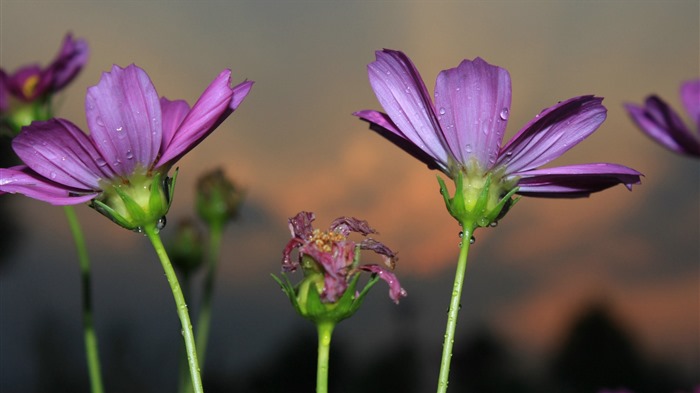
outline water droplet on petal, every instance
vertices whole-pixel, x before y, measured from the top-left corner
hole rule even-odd
[[[96,164],[101,167],[103,167],[108,164],[107,163],[104,159],[100,158],[96,158],[98,159],[95,159]]]
[[[133,159],[134,156],[131,150],[127,150],[126,154],[126,158],[130,160]]]
[[[55,172],[51,172],[50,174],[50,178],[53,179],[55,179],[57,175]]]
[[[101,117],[98,116],[96,119],[96,124],[99,126],[104,127],[104,123]]]
[[[471,144],[467,144],[465,147],[465,151],[468,153],[471,153],[473,149],[472,150],[472,146]]]
[[[509,115],[509,111],[507,107],[506,109],[505,107],[501,110],[500,114],[500,118],[503,120],[507,120]]]
[[[444,115],[446,112],[445,108],[444,107],[440,107],[442,108],[439,108],[439,111],[440,115]]]
[[[117,128],[116,129],[117,132],[121,132],[123,129],[123,127],[121,126]]]

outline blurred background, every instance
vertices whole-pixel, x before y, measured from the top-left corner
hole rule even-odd
[[[388,299],[385,284],[377,285],[360,311],[335,329],[331,363],[332,392],[427,392],[435,388],[447,309],[457,256],[459,227],[445,210],[433,172],[370,130],[350,113],[363,109],[381,109],[369,85],[365,68],[380,48],[401,49],[413,59],[431,92],[437,72],[478,56],[510,71],[514,89],[507,139],[542,109],[579,94],[603,95],[609,118],[595,134],[552,164],[616,162],[644,172],[643,183],[630,192],[622,186],[578,200],[523,199],[496,228],[478,231],[470,257],[451,377],[453,392],[594,392],[597,387],[628,387],[638,392],[688,392],[700,382],[700,168],[698,161],[676,155],[655,144],[636,129],[622,108],[624,102],[640,103],[654,92],[680,111],[679,84],[700,74],[700,4],[696,1],[198,1],[0,1],[0,66],[11,72],[27,63],[49,64],[67,31],[89,42],[90,60],[76,81],[55,98],[56,113],[85,129],[84,94],[113,65],[137,64],[148,72],[160,95],[193,103],[220,70],[231,67],[235,84],[246,79],[257,82],[245,102],[215,133],[180,161],[176,195],[163,236],[168,241],[178,220],[193,216],[193,186],[200,175],[219,166],[247,192],[240,218],[226,228],[214,303],[213,328],[204,376],[207,392],[313,391],[316,341],[314,326],[297,316],[270,274],[279,273],[281,252],[289,238],[287,219],[302,210],[315,211],[320,229],[343,214],[365,219],[381,233],[377,238],[399,252],[397,274],[409,295],[397,307]],[[78,262],[62,209],[16,195],[0,197],[0,392],[76,392],[88,390],[82,335]],[[146,238],[118,227],[86,206],[77,206],[93,265],[95,318],[107,388],[111,392],[174,392],[182,339],[173,300],[157,258]]]

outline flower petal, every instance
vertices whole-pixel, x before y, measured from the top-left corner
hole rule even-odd
[[[230,109],[235,111],[247,96],[252,88],[254,81],[244,81],[233,88],[233,97],[230,104]]]
[[[618,164],[602,163],[585,164],[533,170],[512,174],[519,177],[518,185],[519,189],[518,194],[535,197],[564,197],[568,198],[589,196],[591,193],[603,190],[621,183],[631,190],[633,184],[640,184],[640,178],[642,174],[635,170]]]
[[[99,180],[103,178],[110,178],[114,176],[107,164],[95,147],[89,137],[67,120],[56,119],[42,122],[34,122],[29,126],[23,128],[21,132],[12,142],[13,148],[21,160],[36,173],[53,182],[75,189],[94,191],[100,190]]]
[[[438,169],[449,175],[448,169],[444,164],[437,160],[429,154],[422,150],[415,144],[408,139],[396,126],[386,114],[377,111],[369,110],[365,110],[352,113],[361,119],[370,123],[370,129],[376,132],[415,158],[421,161],[427,165],[429,169]]]
[[[230,86],[231,71],[227,69],[221,72],[207,88],[186,116],[167,145],[161,144],[161,155],[155,167],[171,165],[197,145],[211,133],[232,111],[230,107],[233,95],[233,90]]]
[[[189,104],[183,100],[177,100],[171,101],[164,97],[161,97],[160,101],[161,107],[162,125],[163,123],[162,132],[163,132],[161,145],[167,146],[171,141],[180,125],[186,116],[190,109]]]
[[[313,231],[312,223],[315,219],[314,213],[302,211],[295,216],[289,219],[289,227],[292,237],[304,240],[306,240],[312,235]]]
[[[129,176],[139,164],[147,170],[156,159],[162,136],[161,110],[157,92],[145,71],[133,64],[123,69],[115,65],[110,73],[103,73],[98,85],[89,88],[86,97],[86,116],[92,138],[113,171],[122,176]]]
[[[364,238],[360,243],[360,248],[363,250],[370,250],[375,252],[383,257],[384,263],[388,268],[392,270],[395,268],[395,264],[398,258],[394,252],[382,243],[374,239],[370,238]]]
[[[473,61],[463,60],[458,67],[442,71],[437,78],[435,90],[435,104],[442,130],[450,150],[459,163],[466,167],[473,157],[478,162],[482,170],[486,171],[495,163],[505,131],[511,103],[511,80],[507,70],[489,64],[481,58],[477,58]]]
[[[680,92],[682,101],[685,109],[700,131],[700,79],[696,80],[688,81],[682,84]]]
[[[19,193],[31,198],[47,202],[56,205],[72,205],[86,202],[96,197],[99,193],[93,192],[78,196],[79,190],[72,190],[51,181],[35,173],[25,166],[19,166],[7,169],[0,167],[0,194],[5,193]]]
[[[367,221],[354,218],[355,217],[338,217],[331,223],[330,228],[332,230],[347,236],[352,232],[356,232],[360,233],[364,236],[370,234],[377,233],[377,231],[370,227]]]
[[[359,269],[370,272],[379,276],[383,280],[387,282],[390,288],[389,295],[392,300],[397,304],[398,304],[401,297],[407,296],[407,292],[402,288],[398,280],[395,275],[391,272],[377,265],[371,264],[359,266]]]
[[[625,108],[632,119],[643,132],[658,143],[675,152],[683,154],[700,155],[700,141],[697,140],[688,129],[678,114],[665,102],[656,96],[650,96],[645,101],[644,107],[640,107],[634,104],[625,104]]]
[[[606,118],[606,109],[602,104],[602,98],[591,96],[580,96],[559,103],[543,111],[533,119],[510,140],[507,145],[502,148],[496,166],[505,166],[508,174],[530,170],[541,166],[558,157],[583,140],[596,130]]]
[[[432,101],[418,71],[408,57],[400,51],[385,50],[376,52],[376,61],[367,65],[370,83],[380,103],[392,121],[405,137],[436,160],[443,167],[447,167],[449,154],[446,148]]]
[[[73,80],[78,73],[87,62],[89,54],[89,49],[85,40],[79,39],[75,41],[70,33],[65,37],[62,47],[56,58],[47,69],[47,73],[51,73],[52,85],[52,89],[55,91],[62,88]]]

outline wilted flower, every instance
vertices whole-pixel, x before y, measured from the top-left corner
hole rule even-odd
[[[288,220],[292,238],[283,251],[282,268],[284,272],[292,272],[301,267],[305,277],[301,284],[296,288],[280,283],[300,313],[304,316],[311,319],[328,317],[328,312],[337,317],[336,322],[349,316],[356,311],[369,288],[379,277],[387,282],[390,288],[389,296],[397,304],[400,298],[407,295],[392,271],[397,257],[387,246],[367,236],[357,243],[347,237],[354,231],[364,236],[377,233],[366,221],[348,217],[340,217],[332,222],[328,231],[313,229],[312,223],[315,218],[314,214],[309,212],[301,212]],[[383,266],[375,264],[359,265],[360,250],[372,250],[383,258]],[[371,272],[375,278],[360,294],[354,290],[361,271]],[[298,258],[292,258],[293,249],[298,249]]]
[[[225,176],[221,167],[207,173],[199,178],[197,183],[196,204],[198,215],[210,226],[222,226],[228,221],[232,219],[236,216],[243,201],[243,192],[230,180]]]
[[[23,126],[28,125],[35,120],[48,120],[51,116],[50,99],[52,95],[60,90],[73,80],[82,68],[86,64],[89,52],[87,43],[83,39],[74,40],[71,34],[67,34],[64,39],[63,44],[58,54],[48,67],[42,69],[37,63],[22,67],[9,75],[4,69],[0,69],[0,127],[9,127],[13,134],[17,134]]]
[[[672,109],[667,103],[654,94],[646,98],[644,106],[640,106],[630,103],[624,105],[631,118],[643,132],[660,144],[675,152],[700,158],[700,79],[684,82],[680,87],[680,97],[684,107],[694,125],[687,127],[677,112]]]
[[[159,98],[149,77],[141,68],[131,65],[123,69],[115,65],[111,72],[103,74],[99,84],[88,89],[85,106],[88,126],[91,132],[88,136],[72,123],[62,119],[37,122],[23,128],[21,133],[13,140],[13,148],[25,165],[0,170],[0,193],[18,193],[56,205],[72,205],[92,200],[91,206],[127,229],[138,229],[163,217],[171,204],[173,183],[166,177],[173,164],[208,136],[243,101],[253,84],[250,80],[230,88],[230,70],[223,70],[207,88],[192,108],[183,100],[171,101],[165,98]]]
[[[438,169],[457,182],[456,196],[451,201],[444,195],[450,211],[459,221],[469,220],[477,222],[479,226],[488,225],[504,213],[512,202],[510,197],[513,193],[542,197],[582,197],[621,183],[629,187],[640,182],[640,173],[624,166],[606,163],[596,163],[537,169],[558,157],[594,132],[606,118],[606,110],[599,97],[582,96],[569,99],[544,110],[520,130],[505,146],[501,145],[510,111],[511,97],[511,81],[507,70],[489,64],[480,58],[462,61],[458,67],[442,71],[437,77],[433,103],[419,73],[409,58],[400,51],[385,50],[376,52],[377,60],[368,65],[370,83],[380,103],[387,113],[370,110],[355,112],[356,116],[371,123],[371,128],[432,168]],[[447,192],[441,183],[442,192]]]

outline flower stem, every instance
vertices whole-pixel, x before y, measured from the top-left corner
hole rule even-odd
[[[104,391],[101,373],[97,337],[94,329],[92,313],[91,278],[91,271],[89,257],[87,251],[84,235],[73,206],[67,205],[64,209],[75,244],[78,256],[81,274],[81,288],[83,319],[84,340],[89,378],[92,393],[101,393]]]
[[[201,380],[195,341],[186,303],[175,272],[158,233],[154,223],[144,227],[144,231],[151,242],[160,260],[175,300],[178,316],[180,320],[186,348],[187,357],[193,388],[196,393],[203,393],[203,388]]]
[[[317,372],[317,382],[316,393],[328,393],[329,357],[331,338],[335,323],[330,321],[317,323],[318,337],[318,349]]]
[[[205,364],[207,346],[211,320],[213,291],[217,268],[224,225],[216,223],[210,226],[209,247],[209,251],[207,254],[207,271],[204,282],[202,302],[196,325],[196,341],[198,358],[201,369]],[[191,392],[191,384],[185,384],[180,391],[183,393],[187,393]]]
[[[450,366],[455,335],[457,321],[466,270],[467,259],[471,238],[474,230],[472,226],[468,225],[464,225],[464,230],[462,238],[460,253],[458,261],[450,304],[448,312],[448,317],[445,336],[444,337],[443,350],[440,368],[437,393],[445,393],[448,387]]]

